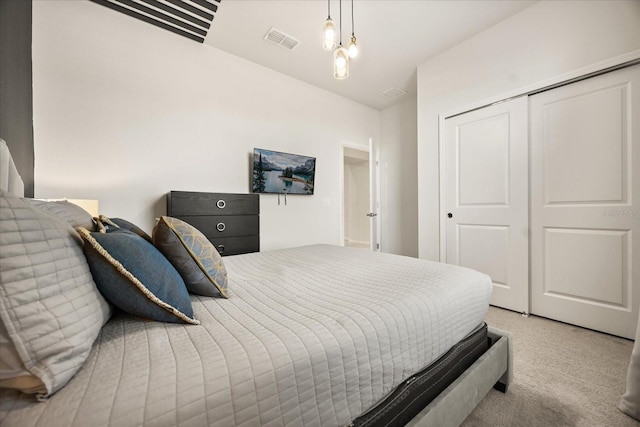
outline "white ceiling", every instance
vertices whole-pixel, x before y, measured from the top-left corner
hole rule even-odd
[[[354,0],[355,33],[361,54],[351,62],[349,79],[341,81],[333,79],[332,53],[321,48],[322,25],[327,17],[327,0],[222,0],[205,42],[209,45],[376,109],[382,109],[416,92],[416,74],[417,66],[434,56],[536,3],[528,0]],[[301,41],[292,52],[263,39],[272,26]],[[343,45],[347,46],[351,33],[351,0],[342,0]],[[406,90],[409,94],[390,100],[379,94],[391,88]],[[331,18],[339,25],[339,0],[331,0]]]

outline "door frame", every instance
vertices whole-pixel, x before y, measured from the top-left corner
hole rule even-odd
[[[369,190],[370,198],[370,213],[374,213],[375,218],[370,218],[370,250],[377,252],[381,252],[381,219],[380,215],[381,197],[380,150],[374,144],[373,138],[369,138],[369,180],[370,186]]]
[[[499,103],[505,102],[517,97],[531,95],[609,72],[635,65],[640,63],[640,49],[632,52],[621,55],[593,64],[514,90],[473,103],[454,108],[438,115],[438,151],[439,203],[439,261],[443,263],[446,258],[446,222],[444,153],[446,132],[445,127],[445,120],[449,118]]]
[[[368,139],[367,144],[361,144],[343,140],[340,141],[339,148],[339,180],[340,194],[339,198],[340,208],[340,241],[339,245],[344,247],[345,233],[345,204],[344,200],[345,188],[344,181],[345,183],[345,170],[344,166],[345,148],[365,152],[369,155],[369,165],[370,167],[371,156],[369,142],[372,139]],[[371,179],[369,176],[369,188],[368,192],[370,195],[371,185]],[[378,172],[376,178],[379,179],[379,174]],[[372,237],[370,232],[370,244]],[[379,200],[379,189],[377,193]],[[379,229],[379,220],[378,222],[378,231]]]

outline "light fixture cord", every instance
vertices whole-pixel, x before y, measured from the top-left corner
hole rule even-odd
[[[330,0],[328,0],[328,19],[330,19]]]
[[[341,1],[343,0],[340,0],[339,2],[340,14],[339,12],[340,22],[340,46],[342,46],[342,12]]]
[[[352,26],[352,36],[354,36],[354,17],[353,10],[354,12],[353,4],[353,0],[351,0],[351,8],[352,16],[351,14]]]

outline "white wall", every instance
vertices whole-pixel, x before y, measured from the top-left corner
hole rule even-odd
[[[367,145],[369,137],[379,138],[379,112],[264,68],[208,46],[202,45],[87,1],[38,1],[33,3],[33,65],[35,164],[35,197],[98,198],[103,215],[127,218],[150,232],[155,218],[165,213],[165,194],[171,190],[248,193],[250,189],[251,153],[257,147],[317,157],[315,196],[288,196],[288,206],[277,205],[277,195],[261,195],[261,249],[271,249],[313,243],[339,244],[340,222],[339,141],[343,139]]]
[[[421,258],[439,260],[439,171],[438,148],[438,116],[487,100],[496,101],[547,80],[620,56],[635,56],[640,46],[640,1],[558,1],[540,2],[430,60],[418,67],[418,117],[419,253]]]
[[[418,257],[418,201],[417,196],[418,186],[417,137],[417,98],[413,96],[381,111],[381,137],[382,141],[380,157],[381,165],[381,250],[385,252]]]

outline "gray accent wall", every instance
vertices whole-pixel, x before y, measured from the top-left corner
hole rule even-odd
[[[33,125],[32,68],[32,2],[21,0],[0,0],[0,138],[6,140],[17,168],[22,177],[25,187],[25,197],[34,197],[34,148]]]

